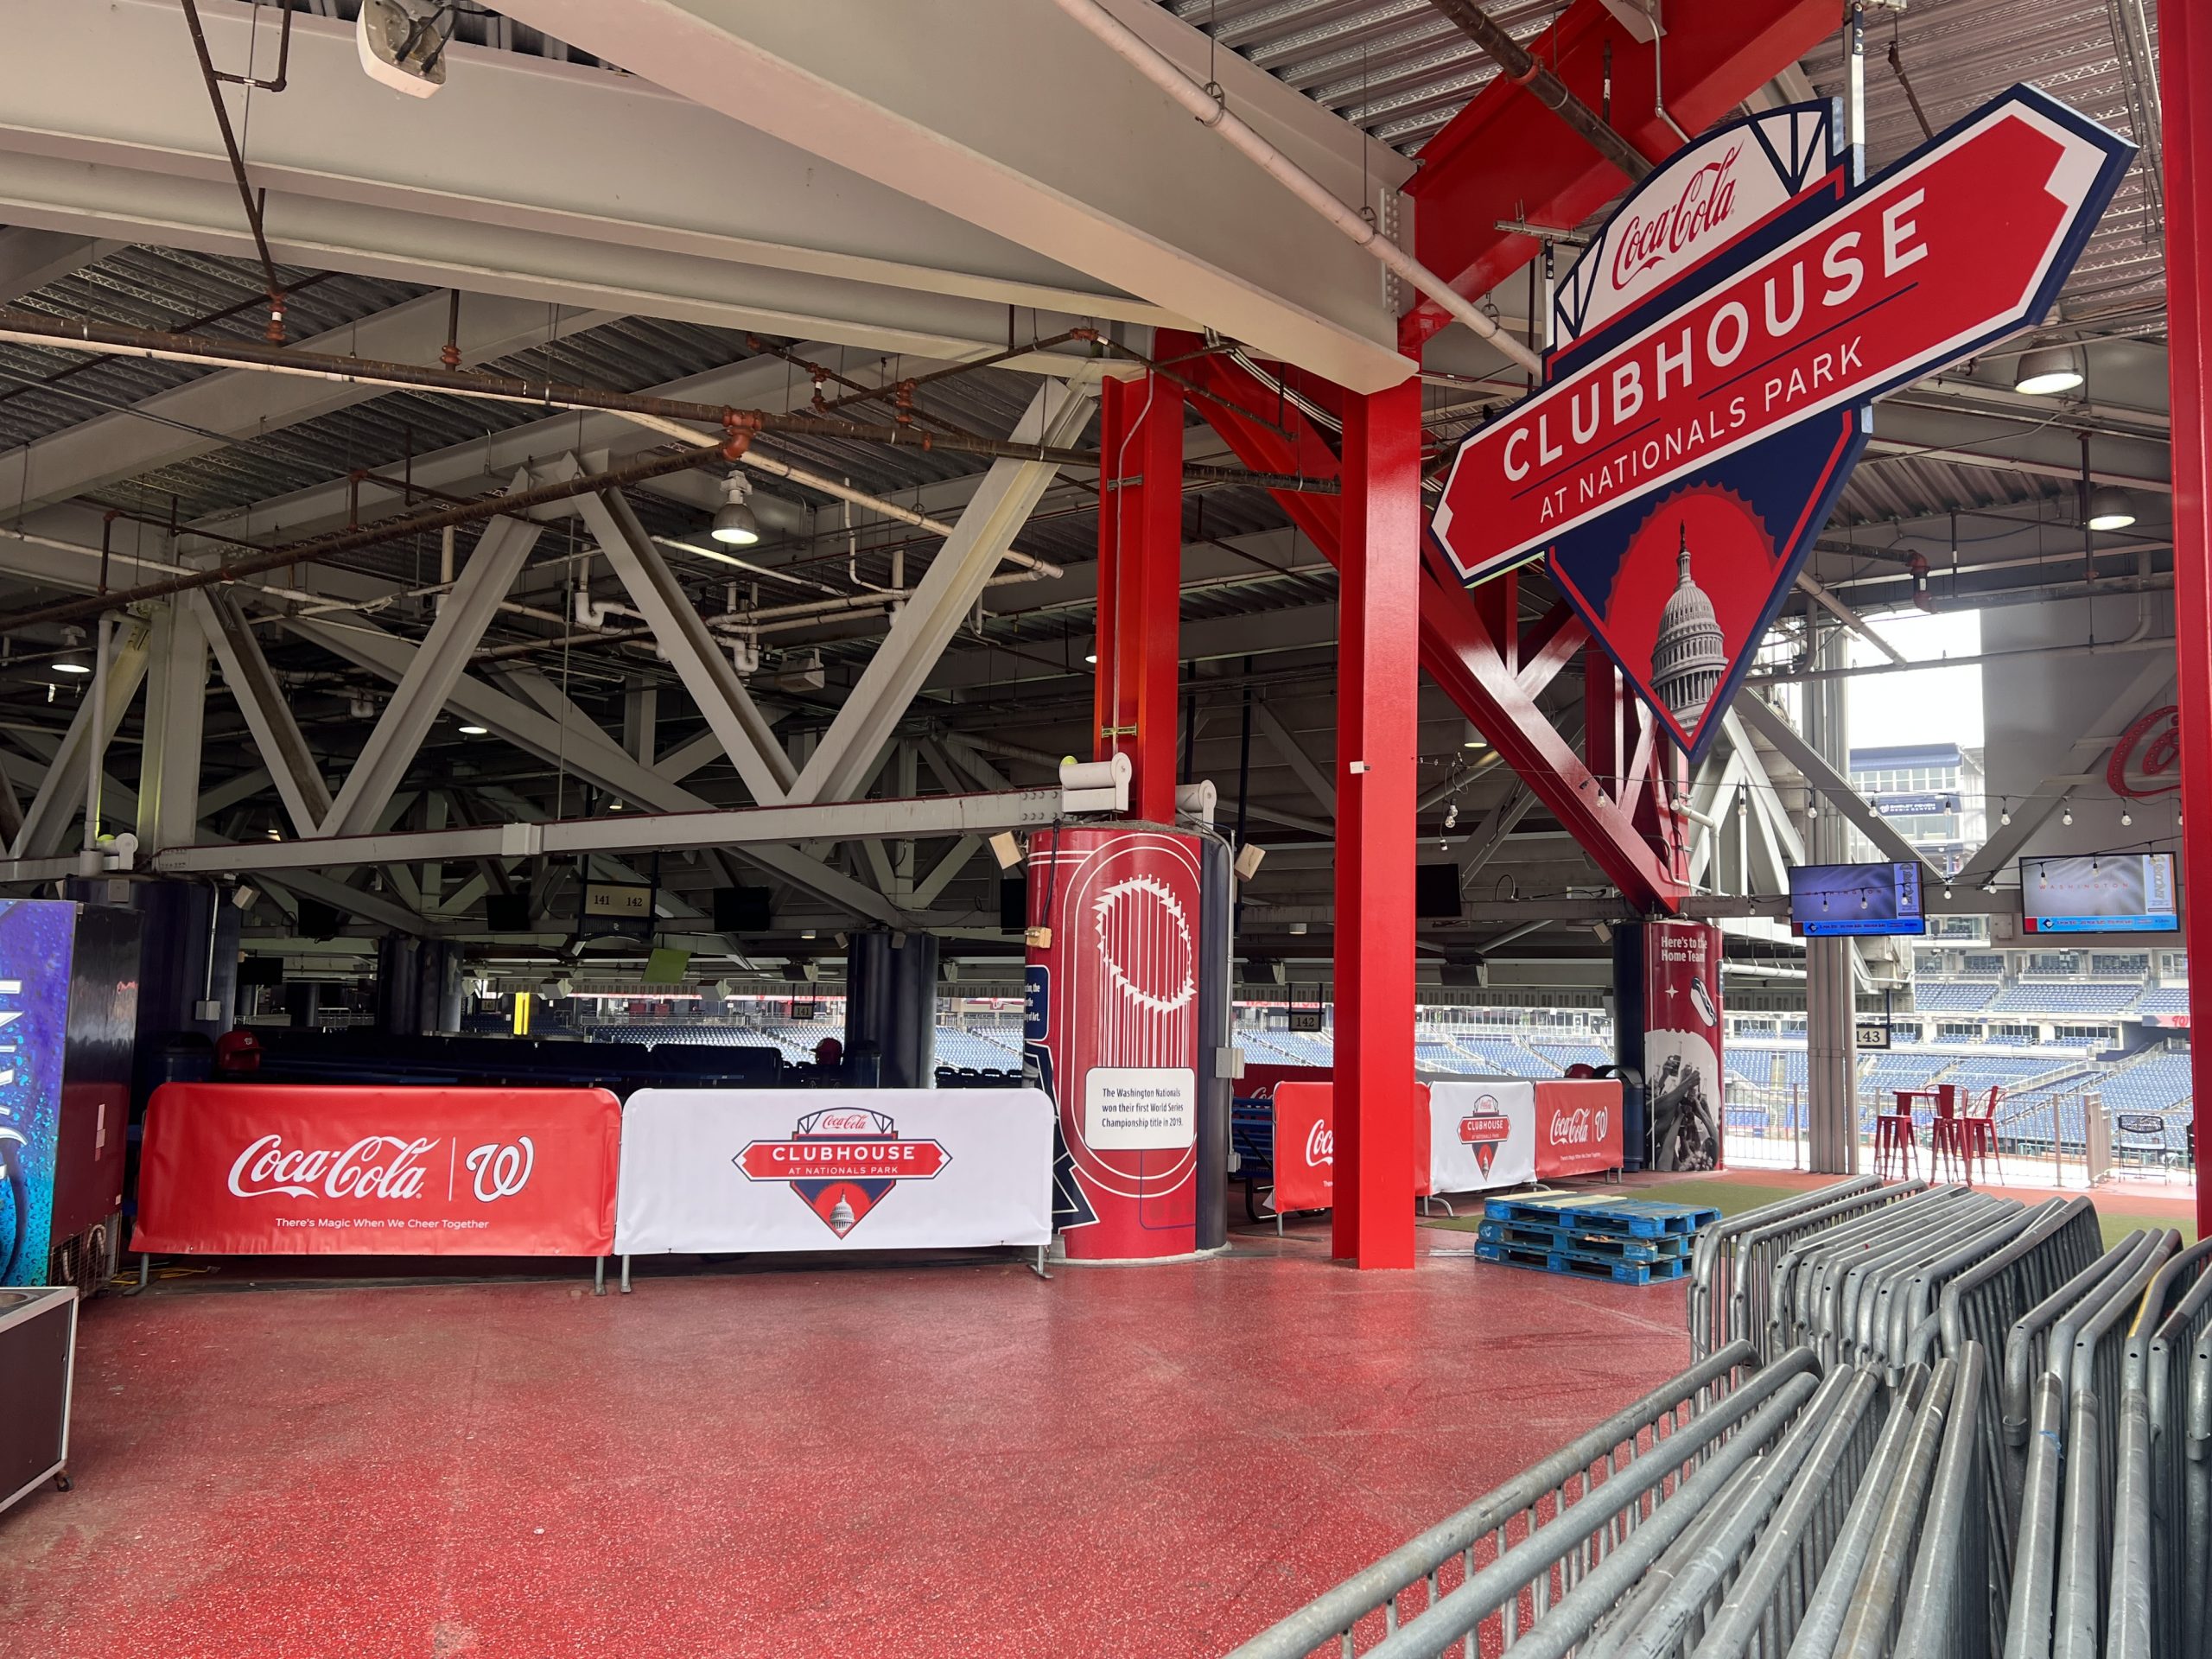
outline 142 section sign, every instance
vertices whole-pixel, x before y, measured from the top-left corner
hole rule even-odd
[[[1624,200],[1560,284],[1544,386],[1462,442],[1432,521],[1432,532],[1468,586],[1538,559],[1674,740],[1700,759],[1871,433],[1872,400],[2042,320],[2133,155],[2127,142],[2034,89],[2018,86],[1869,181],[1853,184],[1833,103],[1794,105],[1719,127],[1656,169]]]

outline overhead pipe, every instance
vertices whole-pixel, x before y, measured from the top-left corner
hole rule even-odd
[[[1060,10],[1178,102],[1199,123],[1215,132],[1371,256],[1523,370],[1541,372],[1538,357],[1395,242],[1386,237],[1363,213],[1350,207],[1227,108],[1225,97],[1217,86],[1202,86],[1094,0],[1055,0]]]
[[[1654,164],[1522,46],[1506,30],[1470,0],[1430,0],[1430,4],[1466,34],[1497,67],[1503,77],[1521,86],[1632,181],[1640,181],[1653,170]]]

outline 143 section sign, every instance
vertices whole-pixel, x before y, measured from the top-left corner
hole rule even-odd
[[[2133,155],[2127,142],[2034,89],[2018,86],[1872,179],[1854,184],[1833,103],[1794,105],[1718,127],[1650,175],[1621,204],[1560,284],[1543,386],[1462,442],[1432,521],[1432,532],[1468,586],[1538,559],[1674,740],[1699,759],[1872,431],[1872,401],[2044,318]]]

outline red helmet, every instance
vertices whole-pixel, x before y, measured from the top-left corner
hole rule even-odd
[[[237,1028],[224,1033],[217,1039],[214,1046],[214,1070],[220,1074],[257,1071],[262,1054],[261,1044],[251,1030]]]

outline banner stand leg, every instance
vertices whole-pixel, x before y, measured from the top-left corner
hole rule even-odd
[[[622,1294],[630,1294],[632,1290],[631,1277],[631,1268],[632,1259],[629,1255],[626,1254],[621,1256],[621,1266],[620,1288]]]
[[[138,1287],[143,1290],[149,1285],[150,1257],[146,1254],[141,1253],[138,1277]]]
[[[606,1294],[605,1284],[606,1256],[598,1256],[594,1259],[594,1295],[601,1297]]]
[[[1041,1243],[1037,1249],[1035,1260],[1031,1268],[1039,1279],[1049,1281],[1052,1276],[1046,1269],[1046,1255],[1049,1246]]]

